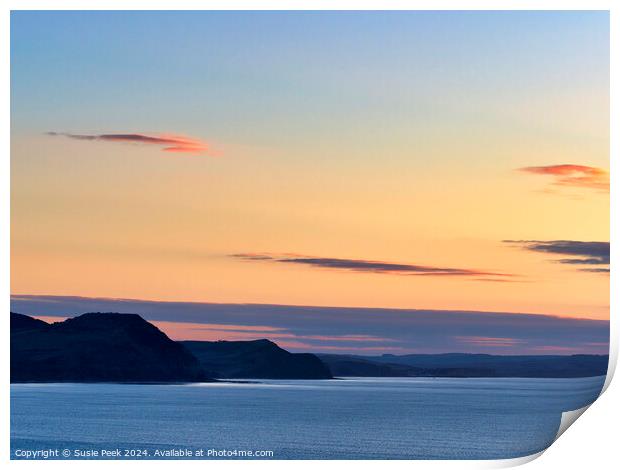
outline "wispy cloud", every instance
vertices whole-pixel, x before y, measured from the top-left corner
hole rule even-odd
[[[455,336],[454,338],[457,342],[475,346],[488,347],[514,347],[521,344],[524,344],[526,341],[520,339],[508,337],[499,337],[477,336]]]
[[[598,267],[583,267],[579,270],[589,272],[608,273],[610,261],[610,242],[590,242],[567,240],[554,240],[550,241],[530,240],[506,240],[503,242],[518,245],[525,249],[532,251],[546,253],[569,256],[568,258],[561,258],[554,261],[558,263],[576,265],[593,265]]]
[[[248,341],[262,339],[268,339],[278,344],[282,347],[290,347],[322,350],[345,351],[355,350],[359,352],[366,351],[394,351],[407,349],[397,346],[390,346],[390,344],[400,341],[395,339],[364,334],[344,334],[340,335],[320,334],[298,334],[285,328],[255,325],[250,326],[242,325],[195,323],[168,321],[150,321],[158,328],[163,331],[171,338],[178,341],[190,340],[207,341]],[[50,323],[62,322],[70,317],[42,316],[38,315],[34,318]],[[365,346],[374,343],[381,343],[381,346]]]
[[[480,278],[477,280],[488,280],[495,279],[510,280],[514,275],[481,270],[409,264],[396,263],[372,260],[319,257],[295,254],[287,254],[277,255],[266,253],[237,253],[229,256],[249,261],[269,262],[291,264],[297,264],[315,267],[356,272],[395,275],[422,276],[458,276]]]
[[[539,166],[534,166],[519,168],[518,171],[534,174],[547,176],[552,178],[551,185],[557,186],[596,189],[604,191],[609,191],[609,174],[606,170],[599,168],[581,165],[569,164],[560,164],[562,165]]]
[[[209,149],[207,143],[199,139],[185,136],[166,134],[155,135],[135,134],[74,134],[68,133],[48,132],[47,135],[52,136],[61,136],[77,140],[94,141],[121,142],[160,146],[162,151],[184,153],[206,153]]]

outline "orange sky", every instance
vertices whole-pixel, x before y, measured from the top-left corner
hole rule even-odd
[[[171,17],[166,24],[166,38],[151,36],[159,20],[156,14],[137,24],[111,28],[103,16],[82,21],[68,14],[45,22],[19,15],[14,18],[11,167],[11,292],[16,293],[188,301],[531,312],[597,319],[609,318],[609,275],[583,268],[607,269],[604,260],[529,248],[503,240],[609,242],[608,40],[604,16],[528,16],[514,14],[483,21],[475,16],[447,17],[430,28],[421,15],[393,18],[388,36],[379,22],[343,18],[341,22],[313,17],[288,18],[286,41],[256,18],[248,27],[264,40],[259,44],[216,34],[228,20],[198,15],[189,23]],[[401,265],[401,271],[342,268],[349,261]],[[156,58],[131,42],[137,31],[158,48]],[[451,271],[420,275],[403,265]],[[264,254],[272,260],[234,257],[246,253]],[[161,68],[161,56],[174,57],[175,66]],[[329,259],[335,267],[306,261],[312,258]],[[552,45],[543,32],[551,27],[557,36]],[[291,252],[304,260],[291,262]],[[99,27],[83,27],[88,20]],[[471,32],[455,38],[455,31]]]
[[[501,240],[609,240],[609,193],[582,187],[554,187],[548,178],[521,174],[512,162],[499,162],[479,173],[463,168],[432,168],[382,174],[369,168],[350,175],[332,173],[321,178],[300,168],[297,181],[283,183],[277,173],[287,161],[266,162],[250,151],[230,150],[222,159],[169,157],[149,148],[17,136],[13,144],[12,255],[12,292],[195,301],[486,310],[547,313],[594,318],[608,318],[608,275],[578,271],[578,266],[554,263],[563,256],[526,251]],[[466,277],[419,277],[338,270],[291,264],[246,261],[229,255],[248,252],[277,254],[292,253],[319,257],[368,260],[511,274],[510,282],[485,282]],[[22,163],[32,154],[46,155],[37,168]]]

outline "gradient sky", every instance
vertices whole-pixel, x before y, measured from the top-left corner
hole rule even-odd
[[[46,295],[144,299],[154,301],[268,304],[527,313],[606,321],[609,317],[609,17],[604,12],[15,12],[11,20],[12,128],[11,289],[14,295]],[[511,338],[508,330],[468,335],[491,338],[477,346],[497,349],[492,338]],[[179,332],[171,309],[164,330]],[[336,343],[317,339],[304,344],[310,349]],[[262,327],[278,327],[266,313]],[[207,310],[201,323],[215,324]],[[387,349],[391,342],[366,341]],[[354,326],[357,317],[351,312],[346,319]],[[415,351],[414,341],[399,346]],[[35,308],[21,313],[47,314]]]

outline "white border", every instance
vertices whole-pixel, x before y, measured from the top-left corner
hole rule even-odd
[[[6,0],[3,4],[0,20],[1,48],[3,55],[1,81],[5,104],[10,100],[9,56],[10,50],[10,10],[46,10],[50,9],[73,10],[277,10],[580,10],[609,10],[611,14],[611,103],[618,103],[618,80],[620,9],[612,0],[577,1],[573,0],[386,0],[180,0],[173,1],[161,0],[106,0],[56,0]],[[609,468],[611,462],[617,461],[616,422],[620,400],[620,389],[617,384],[609,386],[618,358],[618,323],[615,315],[611,314],[611,332],[610,369],[605,386],[607,390],[580,419],[580,425],[570,429],[538,459],[540,454],[519,459],[488,461],[355,461],[355,467],[388,466],[395,468],[497,468],[519,465],[535,459],[529,468],[545,468],[549,466],[580,469],[587,465],[596,468]],[[10,109],[7,105],[0,117],[3,140],[2,155],[0,219],[2,223],[0,251],[1,261],[0,282],[3,287],[2,303],[6,312],[10,311],[10,209]],[[2,361],[2,370],[5,380],[0,399],[3,420],[0,435],[0,454],[3,461],[9,459],[9,324],[8,315],[3,315],[3,327],[4,335]],[[183,465],[202,467],[206,465],[222,468],[238,468],[246,464],[258,468],[288,468],[292,465],[301,468],[313,468],[318,464],[333,468],[343,465],[342,461],[250,461],[204,461],[184,461]],[[620,126],[617,104],[611,108],[610,155],[619,156],[618,133]],[[110,461],[49,461],[44,464],[51,468],[80,467],[109,467]],[[115,465],[166,468],[179,464],[174,461],[116,461]],[[618,225],[616,218],[611,219],[612,265],[616,267],[619,253],[614,248]],[[618,302],[616,277],[612,271],[610,287],[611,295],[611,312],[617,313]],[[618,207],[615,180],[611,186],[611,213]],[[17,467],[39,465],[41,461],[10,461],[10,465]],[[617,179],[615,164],[612,160],[610,164],[612,181]]]

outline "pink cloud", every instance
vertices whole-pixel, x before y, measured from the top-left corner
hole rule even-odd
[[[219,324],[209,324],[163,321],[150,321],[174,340],[192,340],[215,341],[221,340],[236,341],[263,339],[268,339],[278,343],[279,345],[296,343],[304,340],[330,342],[373,343],[393,342],[393,339],[368,335],[301,335],[292,333],[284,329],[266,326],[229,325]],[[321,349],[321,347],[313,344],[304,346]],[[335,345],[333,349],[339,349]],[[324,346],[330,349],[331,346]]]
[[[151,135],[130,133],[128,134],[89,134],[91,135],[65,133],[47,132],[51,136],[62,136],[76,140],[95,141],[120,142],[159,146],[163,152],[188,153],[202,154],[208,151],[209,147],[207,143],[199,139],[180,135],[166,134]]]
[[[569,164],[560,164],[562,165],[536,166],[520,168],[519,171],[534,174],[548,176],[552,178],[552,185],[559,186],[595,189],[605,191],[609,191],[610,180],[609,179],[609,174],[606,170],[599,168],[581,165]]]
[[[512,347],[521,344],[525,343],[525,341],[519,339],[506,337],[497,337],[475,336],[458,336],[454,338],[458,341],[471,345],[479,346],[492,347]]]

